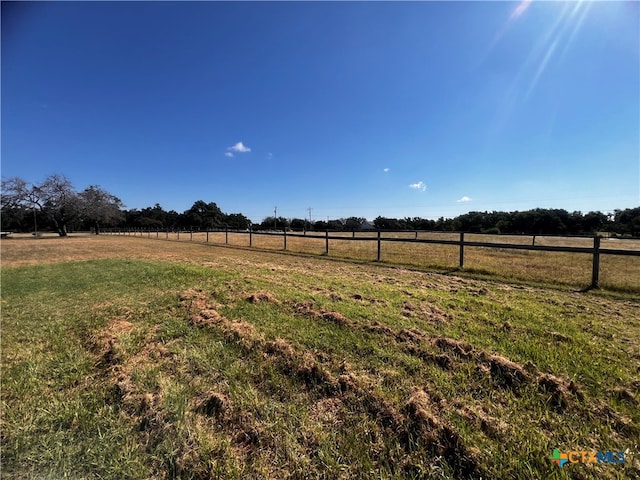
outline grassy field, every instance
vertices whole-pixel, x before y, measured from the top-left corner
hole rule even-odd
[[[145,238],[101,237],[2,240],[2,478],[58,478],[303,479],[437,478],[626,479],[640,476],[640,295],[617,291],[579,293],[563,286],[547,288],[335,260],[183,242],[150,241]],[[560,468],[549,460],[554,451],[625,451],[624,464],[570,463]]]
[[[496,277],[515,282],[572,286],[579,289],[588,287],[591,283],[592,254],[584,254],[475,247],[465,247],[465,273],[478,277]],[[381,262],[415,268],[446,271],[459,269],[459,246],[382,241]],[[600,263],[600,285],[605,288],[640,293],[640,257],[606,255],[602,254]],[[203,232],[158,232],[142,233],[137,236],[143,238],[188,241],[249,247],[249,235],[245,233]],[[353,234],[349,232],[333,232],[332,237],[345,237],[345,241],[330,239],[329,256],[362,261],[375,261],[377,257],[377,243],[373,241],[349,241]],[[287,237],[287,251],[316,255],[325,255],[324,233],[309,232],[306,238]],[[593,239],[586,237],[558,237],[536,236],[534,245],[593,248]],[[532,236],[465,234],[465,241],[488,242],[531,245],[534,241]],[[459,240],[459,233],[421,232],[383,232],[383,237],[412,239]],[[284,250],[283,236],[268,235],[253,235],[252,247],[270,250]],[[640,240],[623,240],[602,238],[601,249],[640,250]],[[355,236],[376,238],[377,232],[358,232]]]

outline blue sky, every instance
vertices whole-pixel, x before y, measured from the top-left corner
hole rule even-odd
[[[450,217],[473,210],[522,210],[538,207],[605,211],[640,206],[640,18],[638,2],[527,2],[281,2],[140,2],[2,2],[2,175],[37,182],[54,172],[66,175],[79,190],[96,183],[120,198],[129,209],[160,205],[181,212],[198,200],[214,201],[227,213],[242,212],[256,222],[277,210],[284,217],[308,217],[308,207],[314,220],[352,216]]]

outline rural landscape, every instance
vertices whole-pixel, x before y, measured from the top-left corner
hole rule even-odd
[[[345,478],[633,478],[639,475],[640,299],[636,288],[583,291],[547,280],[545,285],[462,272],[449,273],[314,255],[195,241],[152,240],[145,236],[71,234],[67,237],[16,235],[2,241],[2,478]],[[561,467],[553,459],[555,453],[587,452],[604,455],[599,463],[580,453]],[[637,279],[637,268],[627,274]]]
[[[640,1],[500,1],[119,1],[0,2],[1,124],[0,251],[0,478],[11,480],[640,480]]]

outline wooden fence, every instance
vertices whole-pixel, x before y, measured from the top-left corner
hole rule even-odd
[[[591,258],[591,280],[589,288],[598,288],[600,284],[600,257],[606,255],[640,257],[640,249],[624,248],[601,248],[601,237],[597,235],[592,237],[563,237],[561,238],[588,240],[591,244],[587,246],[545,245],[539,243],[546,238],[560,238],[556,236],[525,236],[532,239],[530,244],[487,241],[476,241],[465,238],[465,232],[427,232],[413,231],[391,232],[354,232],[307,232],[301,233],[282,231],[243,231],[230,229],[198,231],[145,229],[105,229],[103,233],[114,235],[125,235],[169,240],[170,235],[178,240],[193,240],[195,234],[200,235],[204,234],[204,243],[210,243],[210,236],[224,234],[224,244],[230,245],[229,234],[248,236],[248,247],[254,247],[254,236],[282,237],[282,249],[288,251],[288,239],[297,238],[311,240],[324,240],[324,255],[329,255],[331,241],[376,242],[376,261],[382,261],[382,244],[387,242],[391,243],[447,245],[457,247],[459,252],[457,269],[465,269],[465,248],[470,246],[491,249],[588,254]],[[419,238],[419,233],[445,235],[449,237],[455,236],[455,239]],[[392,234],[401,234],[405,236],[383,236]],[[501,238],[498,234],[491,237]],[[515,237],[513,234],[506,237]]]

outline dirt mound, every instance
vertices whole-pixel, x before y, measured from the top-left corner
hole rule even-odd
[[[504,357],[499,355],[490,355],[483,352],[479,359],[479,364],[481,368],[487,368],[497,385],[508,388],[516,388],[525,383],[530,379],[529,375],[523,366]]]
[[[446,337],[439,337],[435,339],[435,345],[439,347],[440,349],[448,351],[462,358],[468,359],[473,357],[475,352],[473,346],[465,342],[453,339]]]
[[[339,390],[339,385],[337,380],[328,370],[318,363],[312,354],[305,352],[295,368],[295,374],[308,388],[320,390],[326,394],[333,394]]]
[[[274,295],[269,292],[262,291],[260,292],[253,293],[247,297],[247,301],[253,304],[266,303],[264,302],[273,303],[279,306],[280,301],[275,298]]]
[[[380,394],[365,380],[356,376],[351,373],[340,375],[338,382],[345,402],[355,408],[359,408],[363,409],[376,419],[379,425],[394,432],[400,432],[404,423],[402,416],[391,402],[387,400]]]
[[[203,393],[193,401],[194,405],[193,410],[198,413],[221,420],[225,419],[229,417],[233,408],[230,400],[227,396],[215,391],[209,391]]]
[[[300,303],[295,303],[293,307],[296,313],[303,316],[308,316],[314,318],[319,318],[322,316],[322,312],[318,310],[314,307],[313,303],[309,302],[298,302]]]
[[[403,329],[397,332],[395,336],[396,340],[402,343],[414,343],[419,344],[425,337],[424,333],[419,330],[415,328],[409,329]]]
[[[185,291],[179,298],[180,302],[186,305],[186,307],[189,311],[194,310],[200,310],[205,308],[208,304],[208,299],[209,295],[202,289],[193,288]]]
[[[322,313],[322,318],[326,320],[341,326],[349,326],[352,324],[345,316],[338,312],[327,311]]]
[[[207,308],[200,310],[196,313],[192,314],[189,320],[192,325],[196,326],[200,326],[215,325],[221,323],[223,320],[221,315],[214,308]]]
[[[339,312],[329,311],[323,308],[318,309],[310,302],[300,302],[294,304],[293,308],[297,314],[310,317],[316,319],[323,319],[325,320],[341,326],[352,326],[353,324],[349,319]]]
[[[436,414],[436,409],[428,394],[422,389],[415,386],[409,399],[401,410],[407,415],[407,425],[408,443],[417,440],[424,442],[430,448],[434,455],[443,457],[456,472],[456,477],[470,477],[477,469],[477,461],[471,453],[465,446],[460,436],[450,424]]]
[[[550,374],[544,373],[540,373],[537,377],[537,381],[539,390],[548,396],[548,402],[553,406],[561,410],[570,405],[574,397],[580,400],[583,400],[583,395],[576,385],[573,381],[567,381]]]
[[[265,349],[265,353],[273,355],[279,355],[285,358],[292,359],[295,357],[295,351],[293,347],[285,340],[281,338],[277,338],[273,341],[267,342]]]
[[[483,406],[474,406],[466,405],[458,401],[455,401],[451,404],[454,410],[470,423],[475,426],[480,428],[488,437],[499,440],[508,431],[508,425],[506,422],[498,420],[485,411]]]
[[[113,366],[119,362],[120,352],[120,337],[129,333],[134,330],[135,326],[130,322],[119,318],[115,318],[110,320],[104,328],[92,336],[89,341],[91,350],[96,353],[97,357],[96,364],[100,368]]]
[[[378,321],[374,321],[372,324],[366,325],[362,328],[366,331],[373,333],[387,335],[395,337],[395,332],[389,327],[383,324]]]

